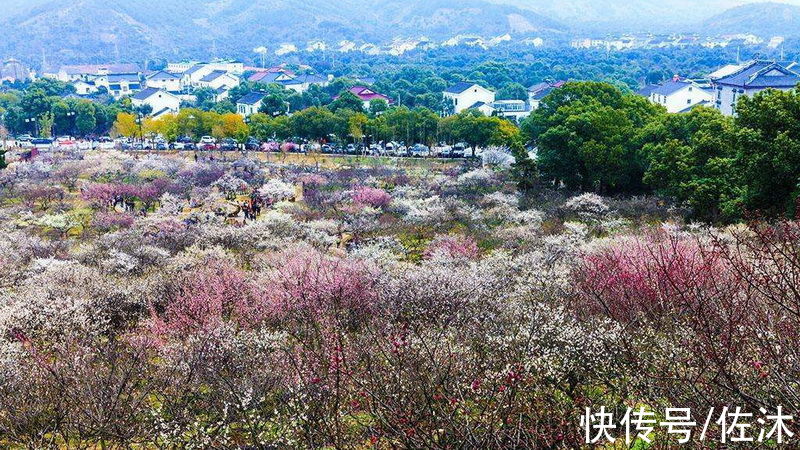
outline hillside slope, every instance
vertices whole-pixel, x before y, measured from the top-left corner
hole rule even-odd
[[[800,36],[800,6],[777,3],[757,3],[737,7],[710,18],[702,23],[701,29],[717,34],[752,33],[761,36]]]
[[[496,5],[484,0],[339,0],[149,0],[133,0],[113,3],[107,0],[51,0],[0,20],[6,38],[0,41],[0,54],[25,56],[40,55],[43,49],[52,61],[101,60],[115,57],[118,51],[122,59],[143,59],[147,57],[207,56],[213,44],[223,53],[240,52],[245,54],[254,47],[264,45],[273,50],[282,42],[302,44],[314,38],[333,43],[343,39],[381,43],[390,41],[396,37],[428,37],[434,39],[446,39],[458,34],[475,34],[489,38],[511,32],[517,35],[558,31],[564,28],[561,24],[534,12],[506,5]]]

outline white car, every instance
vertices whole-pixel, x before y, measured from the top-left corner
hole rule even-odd
[[[416,144],[418,145],[414,145],[411,149],[411,156],[414,157],[426,157],[430,156],[430,151],[429,147],[426,146],[421,144]]]
[[[456,143],[452,148],[451,155],[455,158],[464,158],[466,154],[466,151],[467,145],[463,143]]]
[[[200,138],[199,144],[214,144],[217,142],[216,141],[213,137],[209,136],[204,136]]]

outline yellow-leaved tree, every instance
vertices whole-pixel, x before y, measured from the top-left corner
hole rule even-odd
[[[112,134],[125,137],[133,137],[138,136],[140,131],[139,124],[137,124],[135,115],[129,113],[119,112],[112,128]]]
[[[233,113],[228,113],[219,116],[212,128],[212,135],[218,139],[232,138],[237,140],[238,142],[242,142],[246,140],[249,134],[249,128],[240,115]]]

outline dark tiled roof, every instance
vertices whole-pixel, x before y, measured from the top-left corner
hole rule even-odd
[[[141,100],[146,100],[146,99],[160,91],[160,89],[156,88],[147,88],[138,92],[134,95],[133,94],[132,99]]]
[[[238,100],[237,103],[250,105],[254,105],[264,99],[268,95],[261,92],[251,92]]]
[[[692,84],[688,82],[682,81],[669,81],[656,87],[652,92],[653,93],[665,96],[668,96],[677,92],[687,87],[692,86]]]
[[[483,106],[487,105],[487,103],[480,101],[479,101],[475,103],[468,108],[466,109],[478,109]]]
[[[639,95],[645,97],[650,97],[650,95],[660,86],[656,85],[648,85],[636,92]]]
[[[272,83],[276,82],[277,78],[287,76],[284,72],[257,72],[249,77],[249,81],[254,82],[268,83]]]
[[[167,80],[180,79],[180,77],[176,75],[169,72],[164,71],[160,71],[151,75],[146,79],[151,80],[156,80],[154,81]]]
[[[528,91],[533,92],[537,92],[544,89],[549,88],[550,84],[546,82],[542,82],[535,84],[528,88]]]
[[[227,72],[220,70],[215,70],[202,78],[200,81],[203,82],[211,82],[226,74]]]
[[[470,88],[475,85],[475,83],[467,82],[458,82],[445,90],[446,93],[460,94],[464,92]]]
[[[767,61],[754,61],[735,72],[727,76],[715,80],[715,83],[744,88],[790,88],[796,86],[800,81],[800,75],[786,68],[782,65],[778,63]]]
[[[164,108],[152,114],[152,117],[156,118],[166,113],[170,112],[170,108]]]
[[[543,89],[542,89],[535,93],[532,97],[532,99],[536,100],[540,100],[542,99],[552,92],[555,88],[551,86],[549,86]]]
[[[555,89],[562,87],[567,83],[561,80],[552,83],[548,82],[543,82],[535,84],[527,89],[531,98],[536,100],[540,100],[546,96]]]
[[[327,77],[321,75],[309,74],[305,74],[303,75],[299,75],[294,79],[303,83],[307,83],[311,84],[324,83],[328,81]]]
[[[204,64],[196,64],[183,73],[186,75],[191,75],[198,71],[202,69],[207,65]]]

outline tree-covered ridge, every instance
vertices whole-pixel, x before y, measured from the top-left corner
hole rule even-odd
[[[800,91],[796,89],[788,92],[769,90],[757,93],[753,98],[744,97],[737,103],[737,117],[726,117],[713,108],[699,107],[685,114],[666,114],[663,109],[636,95],[623,93],[612,86],[589,82],[571,83],[548,96],[537,110],[522,125],[523,133],[537,149],[537,162],[543,181],[576,190],[604,193],[640,194],[653,191],[691,207],[696,218],[713,221],[728,221],[759,215],[776,216],[797,214],[800,177],[800,136],[797,126],[800,121]]]

